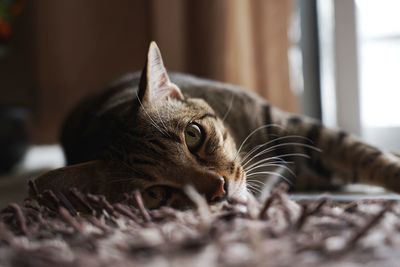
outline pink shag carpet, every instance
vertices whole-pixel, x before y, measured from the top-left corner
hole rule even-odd
[[[193,191],[188,194],[197,207],[183,212],[166,207],[156,210],[148,210],[142,205],[140,193],[127,194],[124,202],[111,204],[104,197],[81,193],[71,189],[69,195],[59,195],[49,192],[38,195],[36,199],[28,199],[21,205],[11,204],[0,213],[0,266],[74,266],[114,266],[208,266],[325,266],[400,266],[400,205],[394,201],[372,200],[341,204],[335,203],[327,199],[305,202],[295,202],[290,199],[284,187],[277,187],[265,202],[253,200],[243,203],[232,200],[217,206],[209,206],[200,195]]]

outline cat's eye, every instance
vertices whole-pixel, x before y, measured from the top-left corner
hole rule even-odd
[[[153,186],[148,188],[142,192],[142,196],[145,206],[150,209],[157,208],[160,206],[165,204],[169,197],[169,193],[167,187],[165,186]]]
[[[201,128],[198,124],[194,123],[189,123],[191,124],[188,124],[185,130],[185,141],[188,148],[192,153],[196,151],[201,145],[204,140],[204,136],[203,132]]]

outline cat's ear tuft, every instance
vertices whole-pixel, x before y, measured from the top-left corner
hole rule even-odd
[[[146,63],[142,73],[140,82],[139,87],[139,99],[143,102],[156,102],[160,100],[165,100],[169,97],[170,98],[179,99],[183,99],[183,96],[180,90],[175,84],[170,81],[168,74],[164,66],[160,51],[155,42],[151,42],[148,52]]]

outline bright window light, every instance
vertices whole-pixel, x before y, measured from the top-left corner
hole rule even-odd
[[[400,1],[396,0],[357,0],[359,43],[360,76],[361,112],[362,127],[389,127],[400,126],[400,106],[399,102],[400,98],[400,18],[399,14],[400,6]]]

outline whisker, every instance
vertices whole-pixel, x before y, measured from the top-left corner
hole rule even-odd
[[[253,179],[251,179],[247,181],[247,184],[249,185],[256,186],[262,185],[266,184],[261,181]]]
[[[276,127],[280,129],[284,128],[283,127],[279,125],[275,124],[269,124],[267,125],[263,125],[257,128],[250,133],[244,140],[241,144],[238,150],[234,159],[235,161],[236,159],[244,145],[255,133],[263,129],[274,127]]]
[[[308,141],[312,144],[314,143],[308,138],[302,136],[296,135],[288,135],[286,136],[282,136],[269,141],[263,144],[258,145],[249,151],[241,161],[243,164],[245,161],[245,160],[262,147],[267,146],[275,142],[280,141],[285,139],[294,138],[302,139]]]
[[[156,112],[160,121],[160,122],[162,125],[161,129],[162,128],[163,128],[165,133],[166,133],[166,135],[170,137],[170,134],[168,133],[166,124],[165,124],[163,119],[162,118],[160,113],[158,109],[156,109]]]
[[[235,96],[235,94],[232,94],[231,100],[227,111],[226,112],[223,117],[222,119],[223,123],[225,120],[228,116],[228,115],[232,108]]]
[[[261,192],[262,189],[261,186],[257,185],[254,185],[248,184],[247,187],[248,188],[255,191]]]
[[[246,177],[249,177],[258,176],[266,174],[267,175],[273,175],[277,176],[281,178],[285,181],[291,185],[293,185],[293,183],[287,178],[281,174],[277,173],[278,172],[263,171],[261,172],[256,172],[251,174]]]
[[[262,193],[262,190],[259,188],[252,185],[247,184],[246,187],[246,189],[250,189],[250,194],[251,193],[252,193],[251,191],[255,191],[257,193]]]
[[[140,105],[147,116],[150,120],[150,123],[162,134],[166,135],[168,134],[164,131],[166,130],[161,129],[154,120],[148,113],[144,106],[143,105],[137,93],[136,92],[136,96],[138,100]]]
[[[251,193],[262,194],[262,190],[260,188],[256,188],[250,187],[249,189]]]
[[[249,166],[244,167],[244,171],[248,171],[252,168],[261,164],[267,163],[270,164],[282,164],[282,165],[280,166],[284,166],[295,163],[292,161],[286,161],[282,159],[278,158],[274,158],[277,156],[274,157],[264,158],[256,162]],[[286,164],[287,165],[283,165],[283,164]]]
[[[271,157],[268,159],[279,159],[287,157],[296,157],[294,156],[310,159],[311,157],[306,154],[302,153],[287,153],[289,154],[285,154],[278,156]],[[287,162],[290,163],[294,163],[292,162]]]
[[[265,149],[261,151],[255,155],[251,157],[251,159],[242,165],[244,167],[252,161],[253,159],[265,154],[273,151],[280,147],[285,146],[295,146],[300,147],[313,149],[314,151],[321,152],[321,150],[313,146],[301,143],[287,142],[289,143],[283,143],[275,145],[271,147]]]
[[[248,170],[248,173],[246,170],[246,175],[249,174],[250,174],[255,170],[266,167],[281,167],[288,171],[292,176],[293,174],[293,177],[296,177],[295,173],[289,168],[288,167],[284,165],[277,164],[265,163],[267,164],[262,164],[258,166],[253,167],[253,168]]]
[[[250,179],[249,181],[248,179],[248,184],[253,185],[257,185],[257,186],[261,185],[264,186],[265,184],[266,183],[258,180]]]
[[[287,164],[292,163],[294,162],[289,162],[284,160],[276,159],[276,161],[271,161],[271,158],[273,157],[266,157],[268,158],[263,158],[255,162],[249,166],[245,166],[244,169],[245,171],[248,170],[253,167],[259,164],[261,164],[267,162],[275,164],[276,163],[280,163]]]

